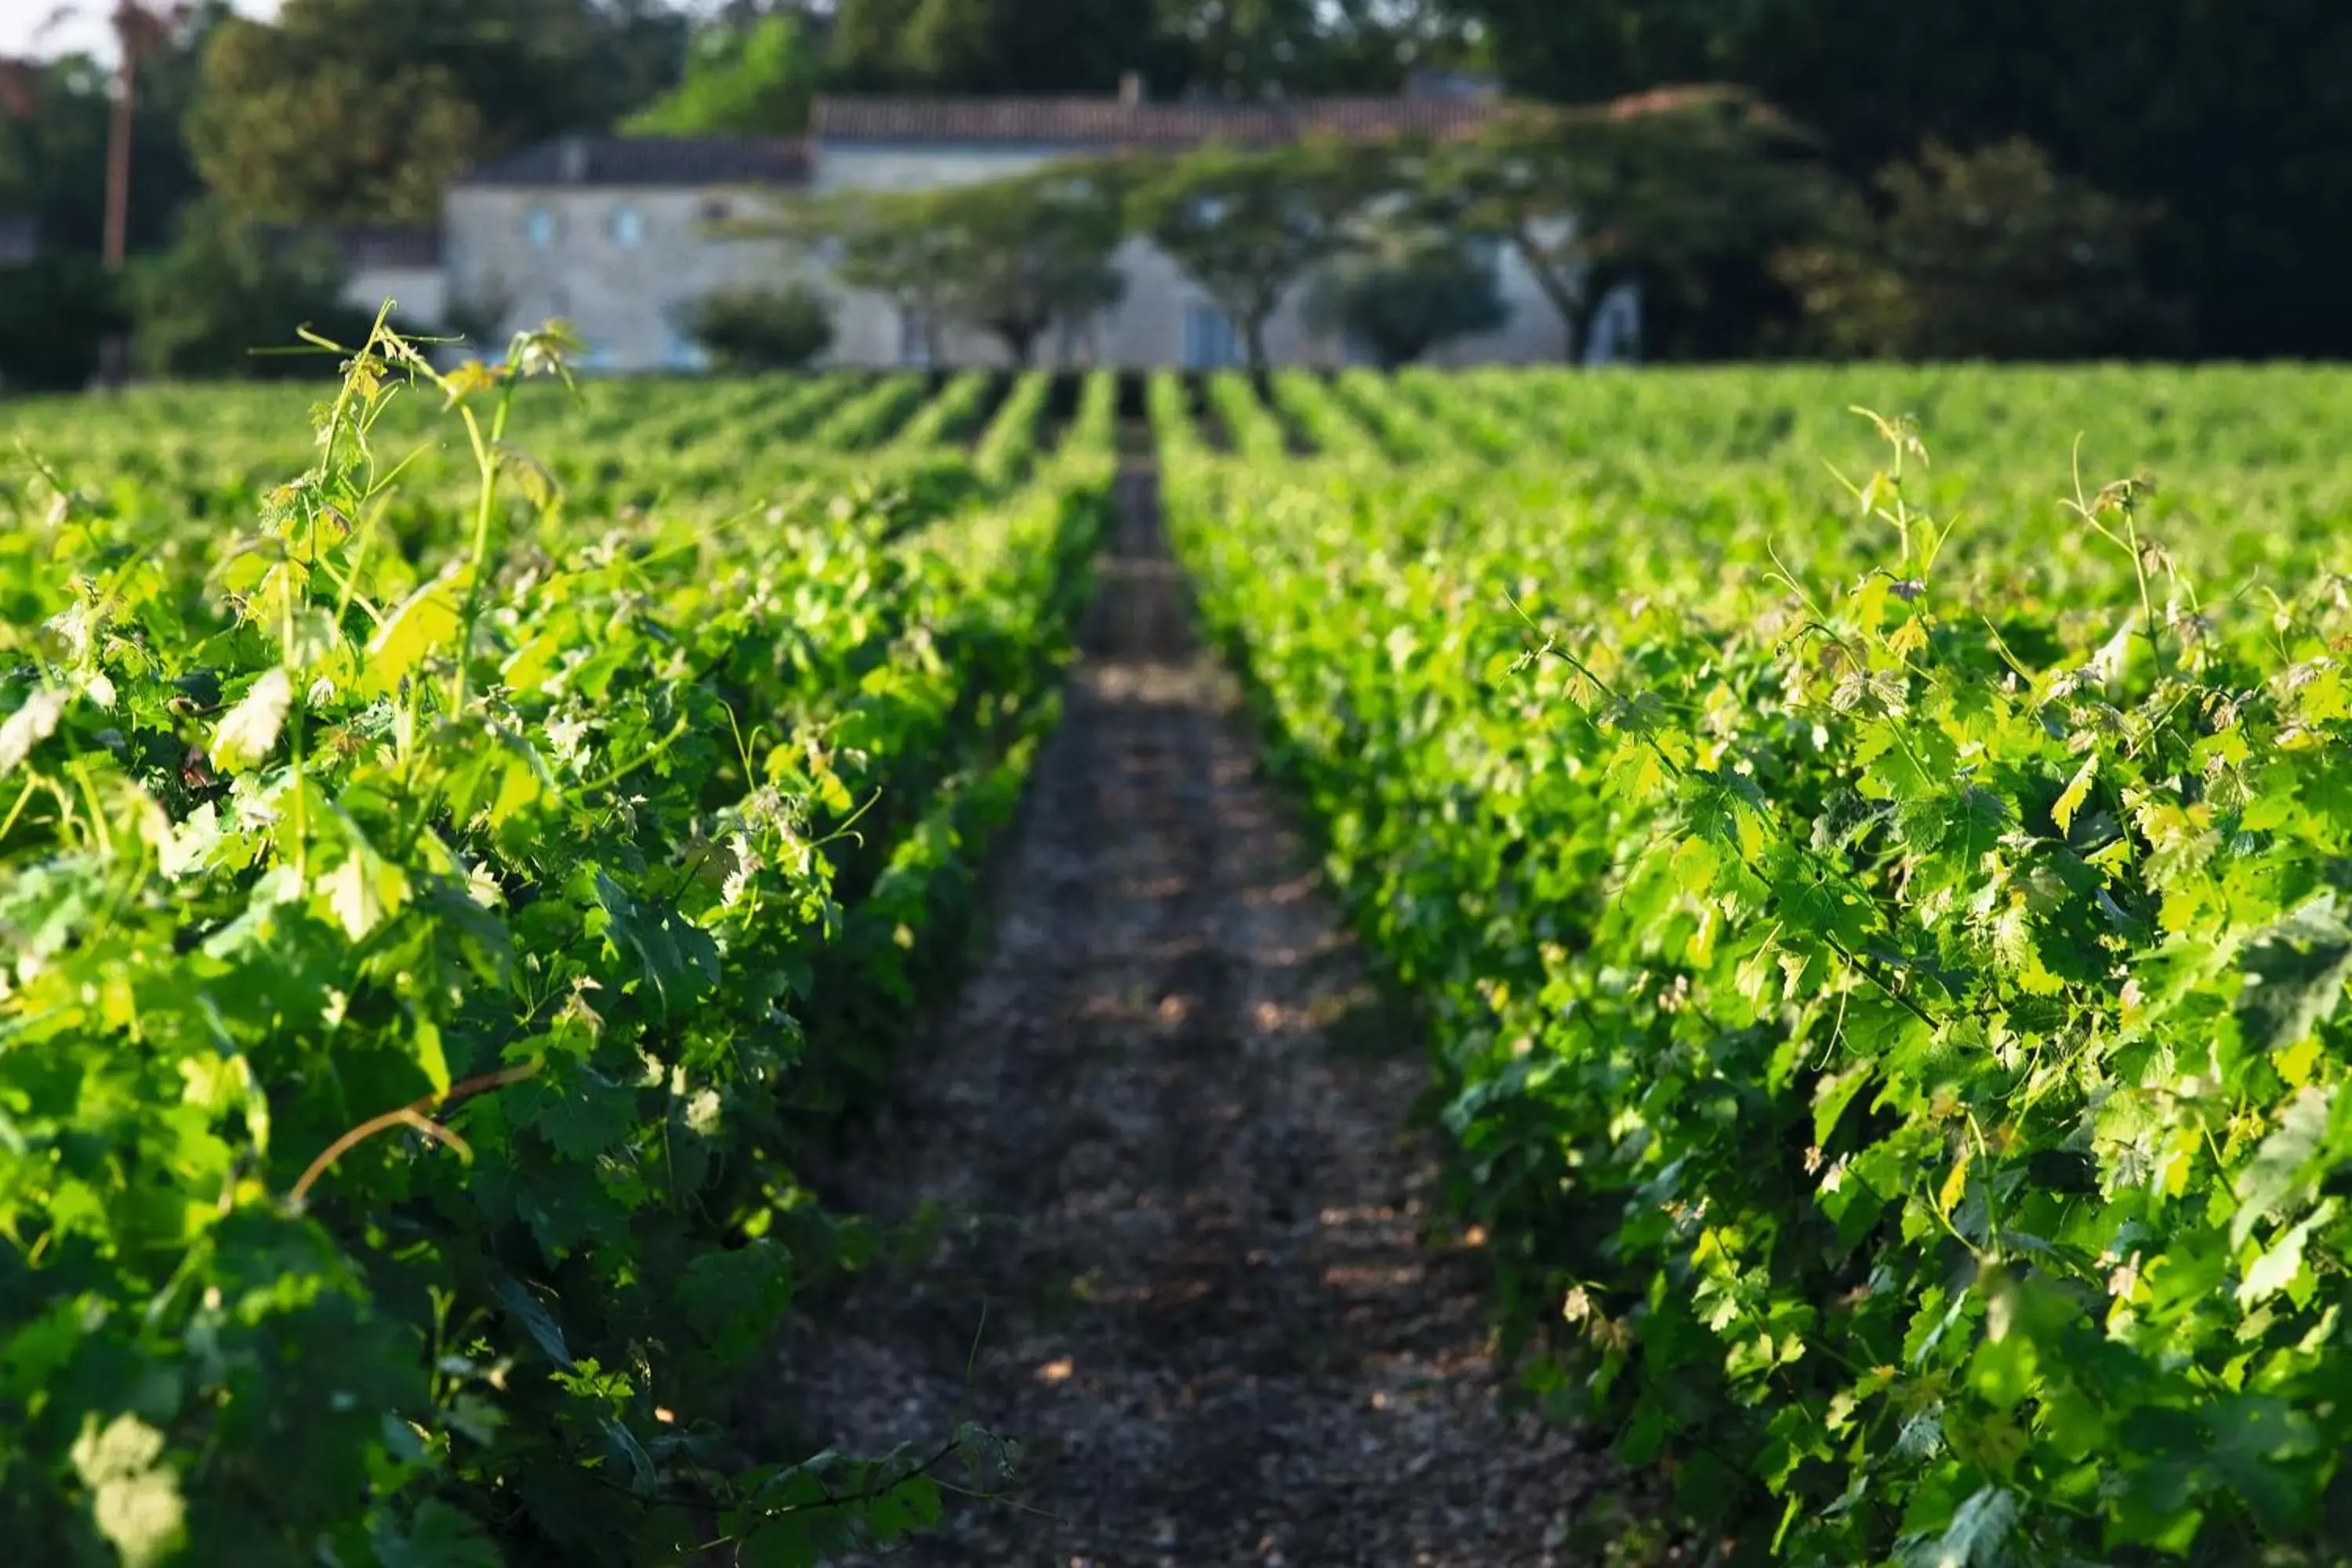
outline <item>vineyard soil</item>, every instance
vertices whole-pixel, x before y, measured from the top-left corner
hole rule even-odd
[[[991,952],[927,1048],[907,1052],[890,1111],[836,1179],[852,1205],[891,1218],[936,1204],[947,1216],[939,1246],[919,1268],[877,1268],[848,1300],[794,1324],[772,1382],[785,1424],[853,1451],[880,1451],[971,1418],[1022,1441],[1025,1458],[1003,1502],[952,1501],[940,1531],[891,1554],[919,1563],[1535,1564],[1568,1561],[1570,1534],[1602,1471],[1571,1438],[1499,1405],[1475,1247],[1427,1239],[1438,1222],[1434,1150],[1402,1129],[1424,1075],[1412,1033],[1386,1017],[1286,815],[1255,773],[1227,683],[1194,642],[1182,583],[1160,535],[1154,476],[1133,466],[1061,729],[1041,756],[1024,815],[999,865]]]

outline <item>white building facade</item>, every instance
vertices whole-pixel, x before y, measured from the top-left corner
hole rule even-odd
[[[806,192],[925,189],[1014,175],[1063,158],[1135,152],[1176,153],[1212,142],[1269,146],[1307,135],[1457,134],[1476,128],[1493,106],[1458,98],[1313,100],[1284,104],[1148,103],[1130,94],[1100,98],[982,99],[835,98],[819,100],[806,142],[749,138],[566,138],[474,172],[447,193],[442,244],[445,311],[504,332],[559,315],[575,323],[589,349],[584,368],[621,373],[698,369],[701,356],[679,325],[686,307],[717,288],[806,279],[835,296],[836,334],[827,364],[879,369],[931,363],[951,367],[1003,365],[1008,356],[994,336],[907,320],[889,300],[838,287],[819,264],[775,239],[732,237],[716,227]],[[1042,363],[1130,369],[1215,368],[1241,363],[1239,335],[1172,258],[1145,239],[1129,238],[1118,255],[1125,285],[1118,302],[1089,321],[1066,322],[1039,346]],[[1517,257],[1499,252],[1496,280],[1508,317],[1496,331],[1444,344],[1431,358],[1439,364],[1558,362],[1566,354],[1568,330]],[[1335,367],[1352,359],[1348,343],[1307,326],[1301,284],[1268,323],[1267,352],[1275,363]],[[1603,308],[1614,326],[1604,349],[1631,347],[1632,296]]]
[[[497,323],[497,338],[559,316],[575,323],[586,346],[582,369],[619,372],[691,371],[702,368],[702,354],[681,322],[695,300],[727,286],[780,281],[800,264],[777,243],[729,237],[719,226],[753,215],[769,195],[808,186],[808,155],[802,142],[758,138],[574,138],[539,146],[464,177],[445,197],[443,254],[454,311],[480,326]]]

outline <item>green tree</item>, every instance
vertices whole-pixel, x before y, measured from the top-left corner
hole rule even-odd
[[[1375,196],[1397,187],[1402,150],[1391,145],[1317,140],[1264,152],[1214,146],[1147,168],[1138,181],[1130,203],[1131,222],[1177,261],[1235,325],[1252,371],[1266,369],[1265,327],[1292,286],[1359,243],[1360,223]]]
[[[588,79],[582,85],[586,101],[580,125],[607,125],[658,100],[679,84],[698,33],[693,19],[672,0],[590,0],[587,55]]]
[[[779,235],[799,246],[850,289],[877,294],[888,301],[903,321],[921,331],[930,358],[938,358],[938,331],[949,289],[948,268],[955,254],[955,241],[936,215],[949,194],[939,190],[900,191],[848,190],[783,201],[772,216],[731,226],[733,233]]]
[[[438,215],[440,191],[464,164],[563,131],[607,123],[657,76],[665,32],[644,3],[615,6],[572,0],[289,0],[275,23],[233,18],[215,28],[205,54],[204,90],[189,122],[188,135],[207,184],[240,216],[299,222],[428,221]]]
[[[784,14],[758,18],[746,26],[712,26],[698,36],[687,60],[684,77],[676,87],[624,122],[624,132],[638,135],[754,134],[797,134],[807,126],[820,62],[799,18]]]
[[[368,332],[371,316],[339,300],[340,279],[332,258],[315,243],[280,243],[213,203],[189,208],[179,240],[167,251],[137,263],[128,281],[134,350],[142,371],[166,378],[267,378],[330,374],[337,367],[332,355],[271,352],[301,349],[297,330],[306,326],[341,343],[357,344]]]
[[[832,79],[847,89],[894,89],[962,93],[1107,90],[1128,71],[1140,72],[1163,95],[1256,96],[1276,89],[1295,93],[1393,91],[1414,65],[1461,65],[1474,54],[1473,25],[1449,0],[838,0],[832,34]]]
[[[1835,354],[1906,357],[2056,358],[2112,352],[2132,341],[2155,313],[2138,272],[2140,249],[2155,213],[2055,174],[2042,151],[2021,138],[1963,155],[1932,142],[1916,162],[1897,163],[1882,174],[1883,214],[1851,203],[1823,239],[1777,257],[1773,268],[1801,299],[1817,343]]]
[[[1433,0],[1159,0],[1155,75],[1170,91],[1199,90],[1223,96],[1255,97],[1275,89],[1289,92],[1385,92],[1398,89],[1412,67],[1463,65],[1474,52],[1467,21],[1454,6]]]
[[[1500,328],[1508,319],[1490,257],[1481,256],[1452,236],[1433,231],[1405,231],[1385,238],[1362,253],[1342,256],[1316,277],[1307,298],[1307,321],[1320,332],[1347,334],[1370,348],[1383,369],[1393,369],[1419,359],[1441,343]]]
[[[1827,189],[1816,171],[1797,155],[1803,144],[1794,129],[1747,93],[1722,88],[1671,89],[1593,108],[1555,110],[1530,109],[1507,115],[1479,136],[1440,149],[1422,186],[1425,214],[1437,225],[1491,239],[1515,253],[1567,325],[1570,353],[1580,352],[1594,312],[1612,289],[1627,279],[1673,288],[1712,258],[1760,254],[1814,222]]]
[[[940,191],[923,216],[947,251],[940,307],[948,317],[997,335],[1017,363],[1030,364],[1037,341],[1056,322],[1084,320],[1117,301],[1123,287],[1115,257],[1124,237],[1121,183],[1116,164],[1082,163],[1049,167],[1030,175]]]
[[[1832,166],[1859,181],[1931,142],[1977,148],[2022,134],[2044,149],[2054,169],[2124,200],[2161,205],[2164,214],[2148,237],[2152,284],[2189,298],[2191,350],[2231,356],[2352,353],[2352,292],[2338,286],[2341,216],[2352,204],[2352,28],[2338,0],[2274,0],[2238,7],[2192,0],[1918,0],[1892,19],[1879,0],[1461,0],[1486,27],[1488,50],[1515,90],[1562,101],[1591,101],[1678,79],[1740,82],[1820,132]]]
[[[849,89],[971,93],[1108,90],[1128,71],[1149,65],[1156,34],[1150,7],[1135,0],[840,0],[835,11],[830,49],[832,79]]]
[[[782,289],[747,288],[719,290],[692,303],[680,313],[679,326],[709,353],[714,368],[734,374],[803,367],[823,354],[835,340],[832,303],[818,290],[806,283],[795,282]]]
[[[482,118],[448,71],[436,65],[412,65],[380,74],[362,61],[322,60],[299,72],[281,69],[267,49],[247,47],[267,35],[241,25],[225,35],[209,59],[210,91],[190,127],[198,163],[211,186],[240,214],[250,217],[302,222],[432,222],[439,213],[444,189],[486,139]]]

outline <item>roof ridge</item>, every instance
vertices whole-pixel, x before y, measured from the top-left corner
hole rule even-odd
[[[812,107],[812,139],[816,142],[979,142],[1083,145],[1153,144],[1181,147],[1224,134],[1262,141],[1286,140],[1315,130],[1370,135],[1408,130],[1454,131],[1484,123],[1498,110],[1493,100],[1403,96],[1339,95],[1260,100],[1129,100],[1124,97],[1076,94],[1014,96],[894,94],[820,95]]]
[[[516,150],[467,172],[457,183],[472,185],[691,184],[745,183],[800,183],[808,177],[812,153],[806,136],[741,132],[633,136],[604,131],[583,131],[551,138]]]

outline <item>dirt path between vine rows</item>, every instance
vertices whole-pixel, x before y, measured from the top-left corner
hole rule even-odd
[[[936,1204],[948,1221],[921,1265],[881,1268],[786,1336],[779,1373],[800,1426],[854,1452],[879,1452],[975,1420],[1024,1447],[1008,1501],[951,1500],[940,1531],[890,1555],[911,1564],[1109,1568],[1229,1563],[1498,1568],[1580,1561],[1565,1542],[1601,1471],[1569,1437],[1499,1404],[1472,1248],[1429,1240],[1436,1175],[1427,1141],[1406,1131],[1423,1077],[1412,1041],[1390,1024],[1281,805],[1256,774],[1227,680],[1193,638],[1183,584],[1160,535],[1154,476],[1139,463],[1121,475],[1121,521],[1107,552],[1061,728],[1041,754],[1021,822],[999,860],[988,954],[929,1043],[907,1052],[891,1109],[834,1179],[834,1199],[889,1219]]]

